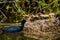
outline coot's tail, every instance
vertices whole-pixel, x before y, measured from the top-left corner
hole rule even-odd
[[[1,28],[0,28],[1,31],[3,29]]]
[[[2,28],[0,28],[0,34],[3,34]]]

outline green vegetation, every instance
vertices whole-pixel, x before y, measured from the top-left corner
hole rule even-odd
[[[0,4],[1,5],[0,10],[3,10],[3,12],[6,14],[7,17],[9,18],[5,22],[16,22],[17,21],[18,22],[20,22],[23,19],[23,15],[24,15],[24,17],[29,17],[30,14],[32,13],[32,14],[35,14],[38,13],[38,12],[45,13],[46,14],[47,13],[53,12],[58,14],[60,14],[60,0],[15,0],[14,2],[13,0],[3,0],[7,2],[7,1],[11,1],[11,3],[8,2],[8,3],[5,3],[4,8],[1,3]],[[0,15],[0,21],[2,19],[2,15]],[[2,2],[0,1],[0,2]]]

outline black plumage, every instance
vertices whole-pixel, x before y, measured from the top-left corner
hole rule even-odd
[[[39,18],[38,17],[34,17],[33,20],[34,21],[39,20]]]
[[[21,22],[21,26],[12,26],[1,28],[0,29],[1,30],[4,32],[18,32],[23,30],[24,25],[26,21],[27,20],[22,20]]]

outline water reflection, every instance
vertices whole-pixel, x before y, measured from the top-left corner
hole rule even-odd
[[[36,39],[30,38],[25,37],[23,32],[18,32],[20,33],[6,33],[0,34],[0,40],[34,40]]]
[[[23,39],[24,37],[24,35],[22,31],[21,33],[5,33],[0,35],[0,40],[25,40]]]

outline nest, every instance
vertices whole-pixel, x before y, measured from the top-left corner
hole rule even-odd
[[[58,30],[59,20],[55,19],[57,20],[51,21],[53,20],[38,20],[31,22],[26,22],[25,26],[24,27],[24,32],[25,36],[30,37],[37,39],[39,39],[41,37],[45,38],[43,37],[48,36],[50,38],[52,37],[50,36],[56,35],[54,34],[60,34],[60,33],[58,33]],[[49,33],[48,34],[48,35],[45,34]],[[53,35],[50,35],[51,34]]]

